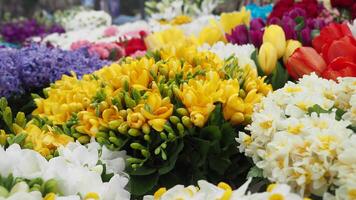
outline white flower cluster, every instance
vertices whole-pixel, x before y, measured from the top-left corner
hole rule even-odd
[[[57,197],[56,200],[79,200],[89,194],[96,194],[100,199],[109,200],[130,199],[130,193],[124,189],[129,180],[123,172],[125,165],[125,152],[110,151],[105,147],[101,148],[97,142],[92,142],[86,146],[76,143],[71,143],[64,147],[58,148],[59,156],[51,159],[48,161],[35,151],[26,149],[21,149],[19,145],[14,144],[5,150],[1,147],[0,150],[0,175],[6,177],[11,174],[15,177],[30,179],[41,178],[45,181],[52,179],[57,180],[59,191],[62,197]],[[29,192],[28,187],[14,193],[9,199],[17,200],[30,199],[42,199],[40,192]],[[106,167],[106,174],[113,174],[109,182],[103,182],[101,177],[104,168],[103,163]]]
[[[163,188],[159,190],[152,196],[145,196],[143,200],[174,200],[178,199],[185,200],[214,200],[218,199],[227,200],[274,200],[278,199],[295,200],[303,200],[303,198],[291,192],[291,188],[287,185],[282,184],[278,185],[277,184],[273,184],[268,187],[267,192],[257,193],[252,194],[250,193],[246,193],[248,186],[251,181],[251,179],[244,183],[238,190],[233,190],[226,184],[220,184],[216,186],[204,180],[197,181],[199,187],[191,186],[185,187],[182,185],[177,185],[167,191]]]
[[[42,40],[43,44],[48,42],[57,47],[67,50],[69,50],[71,46],[74,42],[81,41],[85,40],[91,42],[114,42],[120,39],[128,38],[129,39],[133,37],[140,37],[139,33],[140,31],[149,32],[149,28],[148,24],[144,21],[136,21],[138,22],[129,23],[119,26],[105,26],[97,27],[89,29],[83,29],[72,31],[67,32],[62,34],[54,33],[47,36]],[[109,28],[113,28],[117,30],[117,32],[109,36],[105,35],[105,33]]]
[[[222,59],[226,59],[232,56],[236,57],[238,60],[240,67],[244,67],[249,66],[255,69],[256,69],[256,65],[254,61],[251,58],[252,53],[257,49],[252,44],[240,45],[233,44],[229,43],[226,44],[222,42],[218,42],[211,46],[207,44],[202,45],[199,49],[199,51],[210,51],[216,54]]]
[[[356,194],[356,155],[356,136],[350,127],[355,119],[356,78],[347,78],[339,79],[339,83],[323,79],[313,74],[305,76],[296,83],[289,82],[283,88],[271,93],[256,106],[252,119],[252,124],[246,127],[250,134],[240,132],[238,139],[240,151],[244,152],[247,156],[252,157],[257,167],[261,168],[268,179],[274,182],[287,184],[302,195],[312,193],[321,197],[332,185],[339,186],[338,192],[346,187],[350,192],[342,194]],[[347,112],[342,115],[343,110]]]
[[[69,15],[61,20],[61,24],[66,31],[80,30],[83,29],[93,29],[97,27],[106,26],[107,26],[111,25],[112,21],[111,16],[107,13],[103,11],[86,10],[82,10],[77,12],[76,11],[73,15]]]

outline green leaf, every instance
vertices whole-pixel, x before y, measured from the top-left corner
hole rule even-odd
[[[128,185],[130,193],[133,195],[143,195],[147,194],[147,192],[151,191],[157,184],[159,177],[159,176],[156,172],[155,174],[151,174],[146,176],[130,176],[130,180]]]
[[[257,68],[258,75],[261,76],[265,76],[265,75],[262,69],[259,64],[257,57],[258,53],[258,50],[257,49],[252,53],[251,58],[255,63]]]
[[[296,31],[301,31],[305,26],[305,21],[303,17],[299,16],[295,18],[295,21],[297,25],[295,28]]]
[[[209,164],[209,167],[213,170],[220,175],[223,175],[228,168],[231,164],[231,161],[227,158],[219,156],[210,156],[208,160]]]
[[[154,168],[150,168],[143,166],[140,167],[136,169],[134,169],[130,166],[129,165],[126,169],[127,173],[131,176],[133,175],[138,176],[149,175],[155,173],[157,170]]]
[[[259,168],[256,166],[255,166],[251,168],[248,173],[247,177],[258,178],[263,178],[263,170]]]
[[[326,110],[320,107],[320,106],[316,104],[313,106],[308,108],[308,113],[306,114],[310,115],[314,112],[318,114],[318,116],[322,113],[330,113],[331,111]]]
[[[176,147],[172,149],[170,149],[171,154],[168,155],[168,161],[166,161],[166,164],[160,168],[158,172],[159,172],[160,175],[165,174],[171,171],[174,167],[176,163],[178,156],[183,149],[184,145],[183,141],[182,140],[178,140],[178,144],[176,144]]]
[[[203,139],[207,139],[211,141],[213,141],[220,140],[222,136],[221,132],[218,126],[213,125],[205,127],[201,131],[201,136]]]
[[[194,150],[196,150],[199,155],[198,160],[200,161],[195,165],[200,166],[206,162],[206,159],[210,148],[210,144],[211,144],[209,141],[194,137],[195,138],[191,138],[191,140]]]
[[[336,112],[336,114],[335,119],[339,121],[343,118],[341,117],[347,112],[341,109],[337,109]]]
[[[217,126],[221,124],[223,119],[222,110],[222,106],[220,102],[219,104],[217,104],[215,108],[211,114],[210,115],[208,120],[208,124],[211,125],[215,125]]]
[[[277,62],[277,66],[275,68],[272,73],[271,83],[274,90],[276,90],[283,87],[288,80],[289,77],[287,72],[286,71],[280,63],[281,62]]]
[[[222,135],[220,143],[223,151],[227,150],[231,144],[232,144],[236,143],[235,139],[236,133],[231,124],[229,123],[224,123],[221,127],[221,131]]]

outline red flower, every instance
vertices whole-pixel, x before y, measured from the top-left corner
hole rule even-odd
[[[310,47],[300,47],[290,56],[288,60],[286,65],[288,73],[295,79],[297,79],[301,77],[305,74],[311,74],[309,73],[314,72],[320,76],[325,69],[326,68],[326,64],[322,57],[312,48]]]
[[[292,8],[294,4],[294,0],[280,0],[274,5],[273,9],[268,18],[268,20],[269,20],[274,17],[281,18],[285,12],[287,12]]]
[[[353,5],[353,1],[355,0],[331,0],[331,5],[334,7],[349,7]]]
[[[354,37],[350,36],[345,36],[340,39],[336,40],[335,40],[330,43],[323,45],[322,50],[322,55],[324,59],[327,63],[330,63],[334,61],[334,59],[341,57],[345,58],[352,62],[356,63],[356,41]]]
[[[319,36],[315,37],[312,42],[313,46],[319,53],[322,51],[323,45],[327,45],[333,41],[341,38],[345,36],[352,36],[352,33],[349,28],[346,24],[342,24],[332,23],[322,29]]]
[[[356,17],[356,1],[352,6],[351,11],[351,15],[352,19],[355,19]]]
[[[303,0],[300,2],[295,3],[295,7],[298,7],[303,9],[307,11],[308,18],[309,17],[315,18],[320,14],[319,11],[318,1],[316,0]]]
[[[125,55],[128,56],[132,55],[133,54],[137,51],[146,51],[147,49],[147,48],[143,39],[141,38],[133,38],[129,40],[121,43],[119,44],[124,47],[125,51]]]
[[[339,57],[335,59],[330,63],[325,71],[321,75],[323,78],[337,80],[338,77],[356,77],[356,64],[348,59],[348,58],[343,57]]]

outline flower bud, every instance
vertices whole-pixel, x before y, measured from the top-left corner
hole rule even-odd
[[[109,137],[109,141],[119,147],[120,146],[121,146],[123,142],[118,138],[116,137]]]
[[[15,123],[23,128],[25,127],[26,123],[26,118],[24,113],[22,112],[18,112],[15,119]]]
[[[184,127],[182,123],[178,123],[177,126],[178,132],[180,136],[183,136],[184,134]]]
[[[141,153],[145,158],[149,158],[150,156],[150,155],[149,151],[148,151],[144,149],[143,150],[142,148]]]
[[[25,193],[29,191],[29,187],[28,184],[23,181],[16,183],[12,188],[10,192],[10,195],[12,195],[19,192],[25,192]]]
[[[114,130],[118,128],[123,121],[122,119],[119,119],[111,121],[108,123],[109,128]]]
[[[147,134],[145,135],[144,136],[144,140],[148,142],[152,141],[151,140],[150,136]]]
[[[120,124],[119,128],[118,126],[118,131],[122,134],[126,134],[128,130],[129,126],[127,122],[122,122],[124,123]]]
[[[160,138],[163,140],[167,140],[167,135],[163,132],[158,133],[160,134]]]
[[[138,129],[132,128],[131,128],[128,130],[128,134],[134,137],[136,137],[140,135],[141,135],[141,133]]]
[[[144,146],[139,143],[135,142],[136,143],[131,143],[130,146],[132,149],[139,150],[146,149]]]
[[[176,116],[170,116],[169,120],[170,118],[170,122],[173,122],[171,123],[176,124],[180,122],[180,119]]]
[[[51,193],[51,192],[56,194],[57,193],[59,192],[58,188],[58,184],[56,180],[55,179],[51,179],[47,181],[46,181],[44,185],[44,189],[45,193]]]
[[[283,61],[286,66],[288,59],[294,52],[297,48],[302,47],[302,45],[299,41],[295,40],[288,40],[287,43],[286,51],[283,57]]]
[[[263,36],[263,43],[267,43],[268,42],[275,47],[277,54],[277,59],[282,57],[284,55],[286,47],[286,39],[285,34],[283,30],[280,26],[276,25],[271,25],[266,28]]]
[[[142,124],[142,132],[145,134],[149,134],[150,132],[150,127],[146,122],[143,126]]]
[[[136,102],[131,98],[129,96],[126,92],[124,98],[125,101],[125,104],[127,108],[134,108],[136,106]]]
[[[8,197],[9,193],[7,189],[5,187],[1,186],[0,187],[0,197],[4,197],[4,198]]]
[[[188,128],[192,128],[193,126],[193,125],[189,117],[187,116],[183,116],[182,118],[182,122],[184,126]]]
[[[278,60],[277,53],[277,52],[274,46],[269,42],[264,42],[261,47],[258,54],[258,62],[261,68],[265,75],[268,75],[272,73],[277,64],[277,58]]]
[[[189,114],[188,110],[184,108],[179,108],[176,110],[179,115],[184,116],[188,116]]]
[[[84,136],[80,136],[77,140],[82,144],[86,144],[90,142],[90,137],[86,135],[82,135]]]

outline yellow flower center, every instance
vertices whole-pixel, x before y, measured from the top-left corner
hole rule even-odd
[[[88,192],[84,198],[84,200],[99,200],[100,198],[98,194],[94,192],[89,192],[89,194]]]
[[[268,192],[271,192],[276,188],[277,184],[271,184],[269,185],[268,186],[266,191]]]
[[[287,132],[289,132],[296,135],[301,133],[301,132],[304,127],[304,126],[303,124],[299,124],[295,126],[289,126],[287,130],[289,131]]]
[[[270,200],[284,200],[285,199],[283,195],[281,194],[275,193],[277,194],[273,194],[267,199]]]
[[[157,190],[154,194],[154,200],[158,200],[167,192],[166,188],[161,188]]]
[[[356,199],[356,189],[351,189],[349,190],[348,191],[348,196],[349,198],[347,199]]]
[[[270,121],[267,121],[260,123],[260,127],[262,127],[264,129],[268,129],[272,127],[272,121],[268,120]]]
[[[232,188],[227,184],[223,182],[220,182],[218,185],[218,187],[224,190],[225,190],[225,192],[221,198],[219,199],[222,200],[229,200],[232,194]]]

